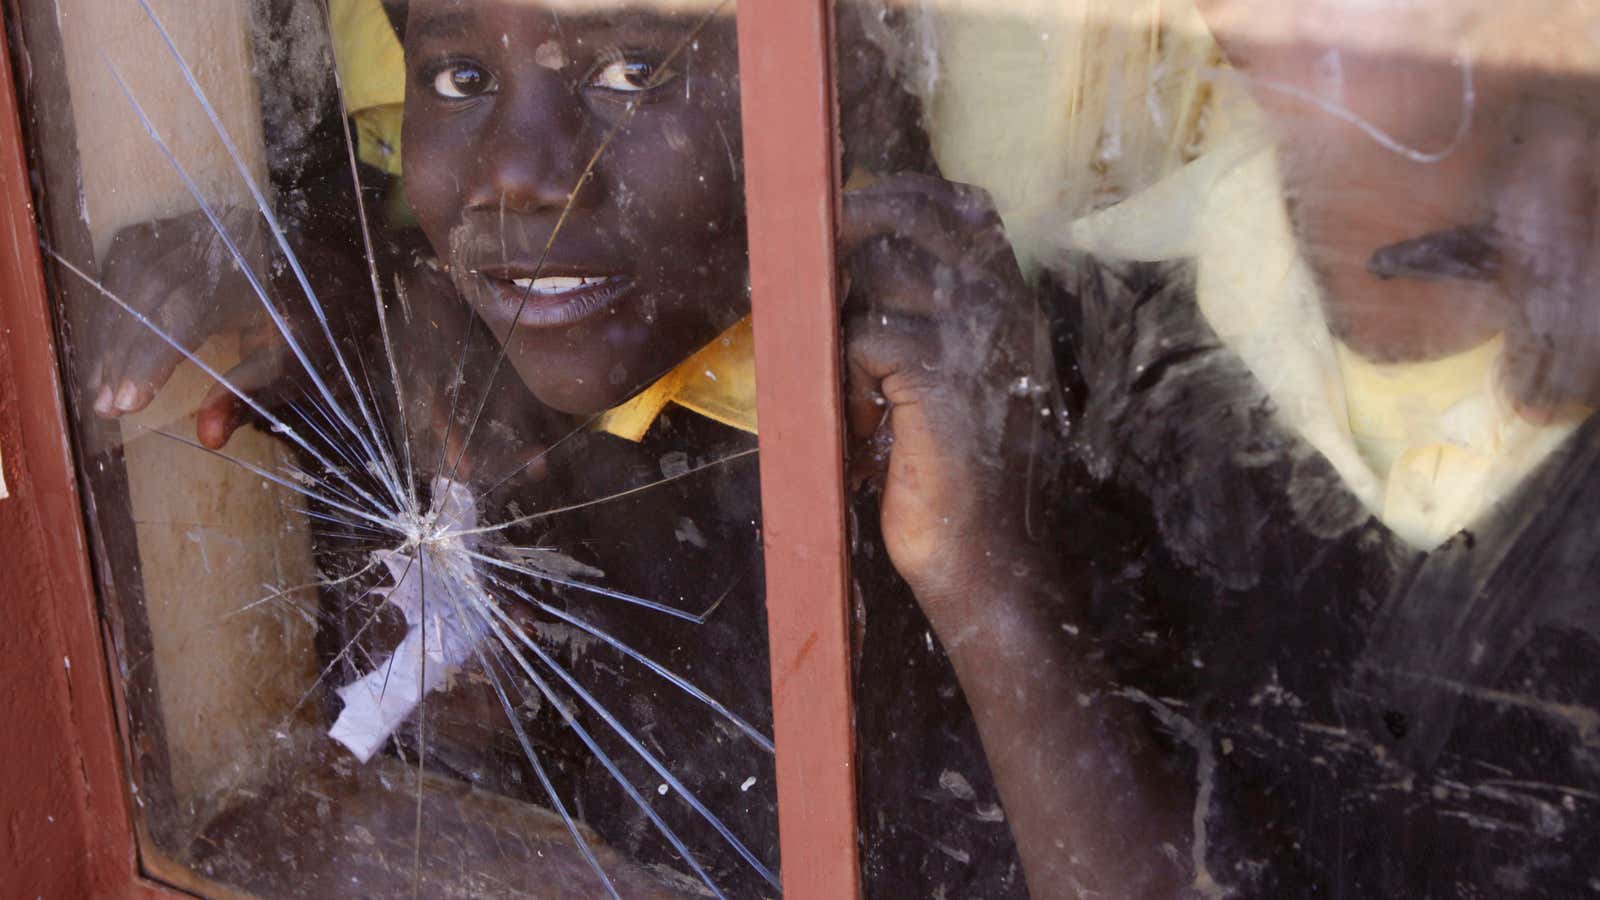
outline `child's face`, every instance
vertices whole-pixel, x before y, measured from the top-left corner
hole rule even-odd
[[[1335,334],[1358,351],[1377,360],[1421,359],[1453,353],[1480,342],[1503,327],[1504,305],[1494,285],[1461,281],[1381,280],[1368,271],[1368,261],[1377,249],[1444,229],[1481,222],[1481,186],[1487,151],[1478,128],[1465,145],[1438,162],[1418,162],[1379,143],[1366,132],[1306,97],[1344,108],[1405,145],[1432,151],[1450,145],[1462,116],[1462,77],[1447,56],[1433,56],[1439,26],[1453,0],[1429,0],[1382,9],[1361,0],[1312,0],[1288,5],[1271,0],[1199,0],[1198,5],[1235,69],[1243,74],[1278,139],[1286,189],[1302,249],[1322,281],[1324,307]]]
[[[542,402],[565,412],[587,415],[614,405],[710,340],[747,311],[736,44],[732,14],[715,16],[691,38],[704,13],[679,0],[667,11],[651,0],[543,3],[535,0],[413,0],[407,21],[404,156],[406,193],[428,238],[449,267],[459,291],[507,347],[507,359]],[[598,153],[597,160],[540,267],[541,256],[586,165]]]
[[[1243,74],[1278,139],[1287,190],[1304,252],[1321,277],[1330,324],[1345,343],[1376,360],[1414,360],[1457,353],[1505,329],[1511,307],[1495,283],[1461,280],[1379,279],[1367,267],[1377,249],[1448,229],[1486,222],[1488,200],[1498,176],[1494,165],[1515,96],[1502,74],[1480,64],[1472,71],[1471,96],[1455,54],[1482,41],[1468,36],[1483,22],[1504,22],[1509,5],[1493,0],[1422,0],[1401,4],[1377,4],[1362,0],[1310,0],[1289,4],[1271,0],[1200,0],[1199,6],[1235,68]],[[1372,128],[1415,153],[1407,155],[1373,138]],[[1470,127],[1458,137],[1465,116]],[[1442,158],[1415,156],[1441,152]]]

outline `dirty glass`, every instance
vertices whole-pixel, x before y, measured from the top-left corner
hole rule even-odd
[[[843,189],[840,251],[855,510],[855,686],[863,868],[869,896],[1575,897],[1600,892],[1600,568],[1597,280],[1600,17],[1591,5],[1556,2],[1278,0],[840,0],[836,5]]]
[[[282,896],[775,896],[779,889],[733,3],[729,0],[207,0],[28,0],[17,15],[38,208],[57,305],[65,384],[119,700],[144,870],[193,891]]]

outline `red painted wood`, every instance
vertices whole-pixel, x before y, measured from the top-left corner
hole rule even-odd
[[[177,895],[139,877],[121,752],[61,394],[48,295],[45,287],[8,45],[0,41],[0,454],[11,496],[0,501],[0,741],[6,771],[0,793],[0,893],[17,897],[164,897]]]
[[[833,5],[825,0],[745,0],[738,10],[744,144],[758,382],[762,494],[783,882],[787,898],[838,900],[860,894],[850,674],[849,593],[835,245],[836,165],[830,35]]]

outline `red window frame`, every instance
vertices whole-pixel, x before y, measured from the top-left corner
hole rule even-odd
[[[741,5],[738,19],[752,292],[755,325],[765,557],[781,847],[785,892],[790,897],[845,898],[860,894],[850,673],[849,564],[846,528],[840,352],[835,251],[838,160],[832,68],[832,3],[828,0],[757,0]]]
[[[854,747],[850,694],[849,615],[840,357],[834,250],[838,182],[832,65],[832,4],[827,0],[744,0],[738,13],[752,289],[757,344],[762,490],[781,848],[786,896],[832,900],[860,895]],[[0,837],[0,883],[17,896],[92,897],[177,897],[181,892],[145,877],[140,867],[117,689],[102,632],[62,394],[12,64],[27,57],[12,28],[0,46],[0,226],[7,250],[0,252],[0,461],[12,496],[0,501],[0,717],[0,758],[9,762],[0,802],[10,825]]]

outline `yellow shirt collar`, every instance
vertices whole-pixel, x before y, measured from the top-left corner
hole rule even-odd
[[[1383,521],[1418,547],[1431,547],[1464,529],[1565,441],[1578,425],[1577,420],[1542,427],[1520,417],[1498,387],[1497,375],[1504,343],[1501,335],[1475,348],[1440,359],[1411,363],[1375,364],[1341,344],[1336,347],[1344,380],[1350,431],[1359,451],[1375,472],[1384,474]]]
[[[596,429],[636,442],[641,440],[668,404],[676,404],[708,418],[752,434],[757,433],[755,374],[752,321],[746,316],[637,395],[603,414],[595,425]]]
[[[401,127],[406,78],[403,48],[379,0],[329,0],[330,27],[338,68],[343,102],[355,125],[359,158],[366,163],[394,175],[401,173]]]
[[[1433,549],[1489,511],[1568,438],[1582,420],[1540,427],[1519,417],[1494,383],[1503,343],[1499,338],[1451,357],[1414,364],[1374,364],[1339,344],[1328,331],[1316,278],[1300,251],[1283,203],[1277,156],[1265,128],[1246,117],[1242,129],[1190,164],[1125,202],[1072,223],[1066,243],[1101,257],[1151,261],[1191,258],[1197,263],[1196,298],[1200,311],[1221,340],[1243,361],[1274,402],[1276,419],[1323,454],[1348,488],[1394,534],[1419,549]]]

